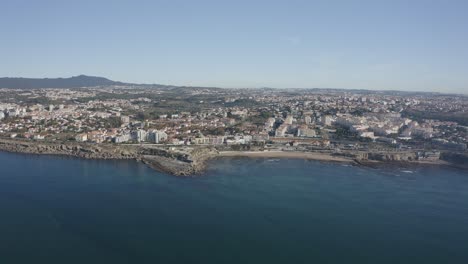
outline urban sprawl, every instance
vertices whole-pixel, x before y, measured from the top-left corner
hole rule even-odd
[[[348,150],[363,151],[417,151],[419,159],[438,159],[441,151],[466,152],[468,139],[468,97],[457,95],[350,90],[300,89],[227,89],[186,87],[109,86],[102,87],[67,89],[0,89],[0,137],[39,141],[70,141],[100,144],[152,144],[173,146],[203,145],[232,146],[240,150],[247,146],[263,146],[273,149],[303,151],[324,150],[335,153]]]

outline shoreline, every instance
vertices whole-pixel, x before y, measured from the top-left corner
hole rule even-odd
[[[400,160],[389,158],[383,160],[362,158],[358,155],[352,155],[352,153],[348,153],[341,155],[325,152],[280,151],[282,150],[264,151],[220,151],[213,147],[199,146],[193,147],[182,147],[178,149],[173,149],[169,147],[159,147],[148,145],[130,146],[122,145],[100,144],[85,144],[62,142],[42,142],[15,140],[8,140],[0,139],[0,151],[40,155],[54,155],[74,157],[85,159],[120,160],[133,160],[141,162],[151,168],[158,171],[176,176],[194,176],[203,174],[209,161],[219,158],[239,157],[254,158],[280,158],[314,160],[324,162],[343,163],[371,168],[386,167],[399,167],[403,168],[417,166],[445,166],[464,170],[468,170],[466,165],[439,159],[430,161],[426,160]]]
[[[316,152],[301,152],[279,151],[221,151],[217,158],[230,158],[228,157],[237,158],[260,158],[297,159],[312,160],[322,162],[337,163],[348,164],[354,166],[358,166],[375,169],[380,168],[408,168],[417,167],[440,166],[464,170],[468,169],[467,167],[448,162],[443,160],[429,161],[424,160],[410,161],[406,161],[402,160],[398,161],[384,160],[368,160],[334,155],[330,153]]]
[[[225,151],[221,152],[217,155],[206,158],[195,167],[189,167],[182,165],[183,168],[174,169],[174,162],[178,162],[180,166],[182,162],[176,161],[161,157],[156,157],[149,158],[145,157],[129,158],[89,158],[77,155],[72,155],[60,153],[38,153],[10,151],[0,149],[0,152],[36,156],[53,156],[85,160],[113,160],[117,161],[130,160],[140,163],[155,171],[172,176],[181,177],[191,177],[202,176],[209,166],[209,163],[218,160],[216,159],[233,158],[262,159],[272,158],[283,159],[299,159],[322,162],[326,163],[343,164],[371,169],[379,169],[383,168],[390,169],[411,169],[415,167],[426,167],[437,166],[466,171],[468,168],[466,167],[440,160],[436,162],[420,161],[406,162],[408,161],[389,161],[367,160],[358,160],[349,158],[335,157],[329,154],[319,153],[314,153],[274,151],[270,152],[243,151]]]
[[[314,152],[299,152],[277,151],[220,151],[218,157],[238,157],[261,158],[287,158],[302,159],[322,161],[338,162],[351,163],[355,163],[354,159],[350,158],[342,157],[338,156],[334,156],[328,153]]]

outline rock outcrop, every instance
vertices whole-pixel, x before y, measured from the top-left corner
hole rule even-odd
[[[134,147],[130,146],[121,147],[91,144],[65,143],[57,143],[11,140],[0,140],[0,150],[12,152],[34,154],[64,155],[90,159],[134,159],[138,156]]]
[[[188,148],[180,150],[175,150],[160,148],[149,148],[148,147],[140,149],[141,159],[144,163],[148,164],[150,167],[180,176],[188,176],[201,173],[205,168],[207,159],[217,156],[218,152],[216,149],[209,147],[202,147]]]
[[[369,160],[384,161],[413,161],[417,160],[417,158],[416,153],[409,152],[407,153],[384,153],[376,152],[378,153],[369,152],[371,153],[367,153],[367,159]]]
[[[185,176],[197,174],[203,171],[207,159],[214,157],[218,153],[214,148],[206,147],[177,148],[161,147],[156,147],[152,145],[101,144],[80,143],[72,142],[44,142],[20,140],[0,139],[0,150],[11,152],[33,154],[64,155],[88,159],[134,159],[143,162],[149,166],[160,171],[175,175]]]

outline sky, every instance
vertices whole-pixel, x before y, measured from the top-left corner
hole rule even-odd
[[[0,0],[0,77],[68,77],[82,74],[106,77],[117,81],[197,86],[236,87],[325,88],[382,89],[468,93],[468,0],[331,0],[315,1],[211,0],[94,1],[42,0]]]

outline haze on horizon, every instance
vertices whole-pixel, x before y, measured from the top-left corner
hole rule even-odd
[[[106,77],[117,81],[137,83],[155,83],[177,85],[229,87],[328,88],[381,89],[467,93],[468,81],[468,34],[467,1],[442,0],[386,1],[381,0],[343,1],[244,1],[98,1],[16,1],[2,1],[2,15],[0,19],[0,29],[3,35],[0,52],[0,77],[67,77],[83,74]]]

